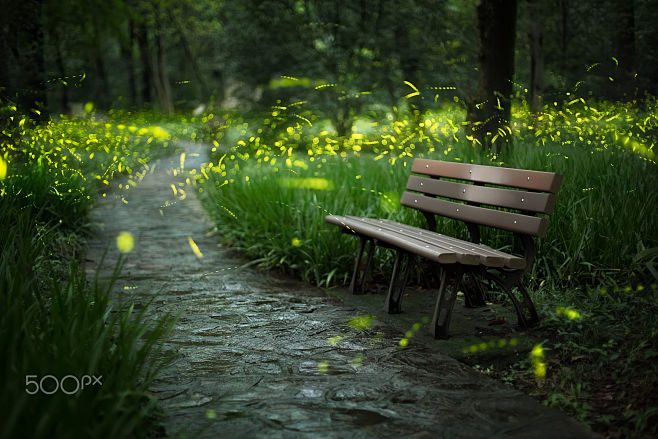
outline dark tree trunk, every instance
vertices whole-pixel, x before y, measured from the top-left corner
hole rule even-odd
[[[394,29],[395,43],[395,48],[400,64],[400,69],[403,75],[403,79],[413,84],[419,89],[423,86],[420,82],[420,78],[418,74],[420,61],[417,49],[411,44],[409,36],[409,30],[406,23],[401,24]],[[417,124],[425,118],[423,116],[426,109],[424,103],[422,94],[409,98],[409,102],[414,111],[414,118]]]
[[[135,38],[135,28],[133,20],[131,18],[128,22],[128,34],[127,47],[122,44],[121,51],[122,57],[126,66],[129,91],[129,98],[130,106],[135,107],[137,104],[137,87],[135,73],[135,66],[133,57],[133,53]]]
[[[8,14],[11,10],[11,18],[7,20],[8,33],[11,39],[8,46],[20,71],[20,75],[13,84],[16,88],[10,91],[20,109],[36,120],[46,120],[48,116],[46,109],[45,69],[44,60],[44,36],[42,22],[42,0],[29,0],[20,2],[14,2],[8,9],[4,9],[3,14]]]
[[[636,67],[635,25],[635,13],[633,0],[616,0],[615,4],[617,21],[616,48],[616,57],[618,61],[618,72],[615,79],[616,85],[616,92],[614,97],[621,99],[630,100],[634,99],[634,78]]]
[[[568,0],[559,0],[560,7],[561,19],[561,64],[562,74],[566,75],[567,71],[568,47],[568,15],[569,10],[568,5]]]
[[[100,80],[101,88],[98,94],[99,107],[103,108],[107,108],[111,105],[112,99],[110,86],[105,67],[102,55],[102,49],[99,47],[97,50],[95,57],[95,61],[97,73]]]
[[[10,57],[9,39],[6,30],[5,16],[0,19],[0,101],[9,98],[9,93],[12,87],[11,80],[11,76],[9,71]]]
[[[153,72],[155,73],[154,80],[159,107],[163,112],[172,113],[173,109],[171,98],[170,86],[168,77],[162,25],[161,20],[161,13],[159,9],[155,10],[155,33],[156,53]]]
[[[477,18],[479,33],[479,88],[476,105],[469,110],[470,123],[470,133],[481,145],[495,149],[501,149],[511,142],[511,130],[509,126],[511,115],[511,98],[514,73],[514,52],[516,24],[517,0],[481,0],[477,10]]]
[[[384,18],[384,14],[387,13],[386,9],[385,0],[378,0],[377,6],[376,10],[377,10],[373,31],[376,41],[376,45],[379,47],[385,47],[389,45],[390,37],[388,32],[382,32],[383,29],[382,22]],[[398,84],[397,81],[388,80],[384,82],[383,88],[385,89],[390,100],[390,106],[397,106],[399,98],[396,88]],[[385,57],[384,53],[377,51],[378,55],[380,58],[379,63],[380,61],[385,66],[388,61]],[[392,38],[396,38],[394,34]]]
[[[225,95],[225,88],[224,73],[220,67],[213,68],[211,73],[215,86],[215,88],[211,97],[211,103],[215,102],[214,103],[219,106],[224,101]]]
[[[69,106],[68,81],[66,81],[66,69],[64,63],[64,59],[61,52],[61,45],[59,37],[56,29],[52,34],[54,39],[55,53],[55,61],[61,81],[62,86],[59,88],[61,89],[60,100],[61,112],[69,112]]]
[[[543,37],[541,26],[541,17],[539,9],[539,0],[528,0],[528,11],[530,26],[528,34],[530,50],[530,73],[529,96],[529,103],[530,111],[534,114],[540,112],[543,106],[544,76]]]
[[[140,23],[137,30],[136,36],[139,48],[141,62],[142,66],[141,84],[141,93],[142,105],[145,106],[152,103],[152,96],[151,92],[152,88],[152,84],[151,80],[154,76],[150,58],[150,49],[148,39],[148,30],[145,23]]]
[[[190,65],[199,84],[199,88],[202,96],[201,101],[207,101],[209,97],[209,90],[200,68],[193,50],[185,31],[180,23],[173,14],[170,13],[169,17],[174,24],[177,31],[181,39],[186,59],[189,64]]]

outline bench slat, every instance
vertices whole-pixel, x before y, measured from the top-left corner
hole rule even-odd
[[[413,239],[417,239],[433,246],[438,246],[449,251],[455,252],[457,258],[457,262],[467,265],[477,265],[482,263],[481,256],[475,252],[470,250],[466,247],[432,238],[428,231],[426,236],[419,234],[405,227],[401,224],[393,221],[376,220],[374,219],[346,216],[346,218],[375,226],[389,231],[394,234]],[[494,266],[504,266],[502,258],[498,258],[500,263]]]
[[[557,193],[562,181],[562,175],[551,172],[537,171],[460,163],[423,159],[415,159],[412,166],[412,172],[433,176],[465,180],[487,184],[516,187],[535,191]]]
[[[516,269],[522,269],[526,267],[526,262],[524,258],[512,255],[480,245],[434,232],[428,230],[399,223],[389,220],[373,220],[369,219],[368,222],[377,222],[387,224],[393,224],[409,231],[422,239],[434,240],[443,243],[444,247],[452,245],[460,249],[478,254],[482,264],[488,267],[506,267]]]
[[[409,177],[406,189],[433,195],[441,196],[458,200],[520,210],[524,211],[550,214],[554,211],[556,197],[552,194],[488,187],[464,183],[460,183],[423,177],[413,175]]]
[[[369,237],[377,239],[402,249],[440,263],[449,264],[457,262],[457,254],[454,252],[436,245],[430,245],[421,240],[393,234],[387,229],[342,216],[331,215],[324,217],[326,221],[352,231],[356,233],[363,234]]]
[[[518,233],[541,237],[545,235],[549,223],[547,219],[515,213],[462,204],[408,192],[404,192],[401,199],[401,204],[405,206],[436,214],[450,218],[482,225],[494,227]]]
[[[467,265],[483,265],[487,267],[506,267],[516,269],[524,269],[527,262],[522,258],[455,238],[450,237],[434,232],[389,220],[374,219],[349,216],[327,216],[326,221],[340,226],[346,229],[378,239],[382,241],[399,247],[401,241],[409,239],[420,242],[425,245],[429,244],[431,248],[440,247],[441,251],[447,251],[455,254],[457,262]],[[374,227],[379,232],[391,234],[391,239],[381,239],[371,235]],[[408,251],[416,252],[409,248]]]
[[[442,240],[438,234],[426,230],[424,236],[421,229],[403,227],[402,224],[392,221],[376,220],[361,218],[361,220],[370,223],[380,225],[403,235],[423,240],[423,241],[434,245],[438,245],[456,252],[459,263],[470,265],[476,265],[480,264],[490,267],[500,267],[504,266],[504,258],[498,257],[487,257],[478,253],[476,248],[471,244],[465,241],[458,243],[453,243]]]

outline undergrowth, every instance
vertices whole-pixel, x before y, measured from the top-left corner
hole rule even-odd
[[[136,310],[131,303],[116,303],[111,300],[110,292],[121,268],[121,260],[117,261],[112,278],[107,282],[89,281],[81,264],[84,258],[89,212],[96,194],[103,195],[112,178],[123,176],[137,184],[152,158],[169,153],[168,134],[164,128],[118,124],[94,119],[80,120],[64,118],[37,125],[16,112],[15,106],[7,105],[1,111],[11,115],[3,125],[0,153],[0,315],[0,351],[4,354],[0,366],[0,405],[3,409],[0,425],[0,436],[9,438],[90,437],[151,437],[157,427],[157,401],[148,391],[150,384],[170,357],[160,351],[174,321],[170,315],[152,321],[147,319],[147,306]],[[81,388],[85,376],[98,377]]]

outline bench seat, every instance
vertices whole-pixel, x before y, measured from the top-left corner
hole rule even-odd
[[[357,234],[366,236],[442,264],[449,264],[458,263],[466,265],[481,265],[485,267],[498,268],[503,267],[522,270],[527,266],[524,258],[512,255],[478,244],[444,235],[421,228],[415,227],[389,220],[364,218],[352,216],[345,216],[331,215],[325,217],[326,222],[339,226],[346,232],[352,231]]]

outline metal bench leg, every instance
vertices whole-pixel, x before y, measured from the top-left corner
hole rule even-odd
[[[370,266],[375,248],[373,241],[371,239],[361,236],[358,249],[351,281],[350,286],[350,292],[353,294],[360,294],[365,292],[367,280],[368,280]],[[366,255],[365,262],[363,259],[365,249],[366,251]]]
[[[469,308],[474,308],[486,306],[485,296],[486,294],[483,286],[479,278],[474,273],[469,273],[465,278],[463,284],[465,299],[465,306]]]
[[[522,327],[531,327],[537,324],[539,320],[537,312],[529,294],[518,278],[509,278],[504,280],[493,274],[489,274],[486,276],[503,289],[514,305],[518,319],[518,324]],[[518,295],[514,293],[514,287],[517,287],[519,294]]]
[[[451,268],[448,274],[449,269],[444,266],[441,275],[441,281],[431,325],[431,333],[436,338],[448,338],[448,334],[452,310],[457,296],[457,292],[462,281],[463,275],[463,271],[461,267],[457,266]]]
[[[521,302],[526,316],[525,319],[526,323],[525,324],[526,327],[530,327],[534,326],[539,322],[539,318],[536,309],[532,300],[526,288],[519,281],[516,285],[523,298]]]
[[[400,250],[396,250],[396,257],[386,300],[385,305],[385,309],[388,313],[392,314],[401,313],[401,303],[405,286],[407,282],[410,268],[412,264],[412,256],[407,252]]]

